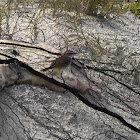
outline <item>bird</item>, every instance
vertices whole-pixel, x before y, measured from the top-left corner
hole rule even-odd
[[[66,51],[65,52],[61,54],[61,56],[57,58],[51,63],[50,67],[43,69],[40,71],[45,71],[51,69],[56,72],[60,71],[60,70],[64,69],[70,65],[71,61],[71,57],[76,54],[76,53],[70,50]]]

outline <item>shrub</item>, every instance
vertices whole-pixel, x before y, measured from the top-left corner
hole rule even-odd
[[[135,17],[136,15],[139,19],[140,17],[140,2],[136,2],[138,3],[134,3],[130,4],[130,10],[134,15],[135,13]]]
[[[72,11],[76,11],[77,14],[82,13],[89,15],[102,14],[103,16],[111,14],[119,15],[120,14],[126,12],[126,10],[127,8],[122,5],[125,3],[125,0],[110,0],[112,1],[108,0],[48,0],[47,3],[48,7],[53,9],[55,11],[59,11],[57,10],[63,11],[67,11],[71,12]]]

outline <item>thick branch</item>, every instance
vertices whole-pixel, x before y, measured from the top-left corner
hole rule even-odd
[[[140,133],[140,129],[137,128],[124,120],[123,117],[122,117],[116,113],[113,112],[105,108],[101,107],[98,106],[90,102],[82,96],[78,90],[71,87],[63,83],[61,83],[52,78],[50,78],[47,76],[37,71],[36,71],[32,68],[26,64],[16,59],[14,59],[17,62],[20,66],[25,68],[33,74],[42,78],[57,85],[58,86],[62,87],[67,90],[68,90],[72,93],[80,100],[85,104],[90,107],[96,110],[104,113],[117,119],[125,125],[125,126],[138,133]],[[7,60],[9,64],[9,61],[11,60],[11,63],[13,62],[13,59],[12,59],[8,60]]]

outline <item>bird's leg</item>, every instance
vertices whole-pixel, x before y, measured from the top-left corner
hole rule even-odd
[[[53,69],[52,71],[52,79],[53,77]]]
[[[71,62],[70,60],[70,64],[68,68],[69,68],[70,72],[74,74],[72,70],[72,67]],[[72,59],[71,58],[71,60],[72,60]]]
[[[65,83],[64,79],[62,73],[63,75],[63,70],[61,73],[61,77],[63,81],[63,83]]]

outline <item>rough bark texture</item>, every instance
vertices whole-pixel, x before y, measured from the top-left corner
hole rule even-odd
[[[0,140],[112,140],[116,139],[123,140],[140,140],[140,73],[139,69],[140,51],[139,43],[140,45],[140,20],[136,18],[129,12],[119,17],[108,20],[101,21],[96,17],[80,15],[78,24],[77,15],[74,18],[74,13],[56,12],[53,18],[50,9],[41,9],[40,3],[32,4],[17,5],[16,9],[10,9],[8,19],[4,18],[0,25],[1,34],[0,39],[0,97]],[[79,52],[73,59],[70,69],[65,71],[61,74],[54,73],[53,80],[50,70],[43,73],[40,70],[47,67],[58,55],[68,49]],[[14,41],[10,40],[17,40],[20,42]]]

